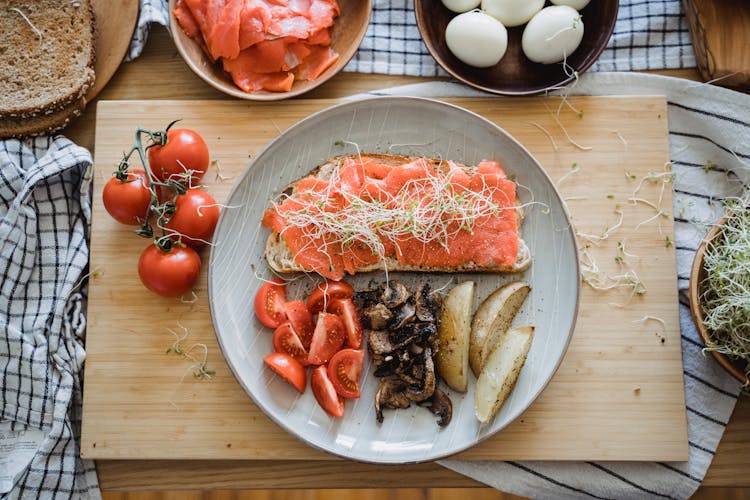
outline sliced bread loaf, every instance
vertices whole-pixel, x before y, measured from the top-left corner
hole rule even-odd
[[[28,136],[34,136],[50,134],[64,128],[74,118],[80,115],[84,110],[86,103],[86,98],[82,97],[77,100],[70,103],[57,110],[53,110],[34,116],[23,118],[18,117],[0,118],[0,138],[20,138]]]
[[[0,31],[4,40],[0,47],[0,119],[48,115],[80,101],[94,81],[95,29],[93,10],[89,0],[0,0]]]

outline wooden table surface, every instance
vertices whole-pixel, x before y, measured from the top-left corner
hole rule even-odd
[[[343,474],[341,461],[113,461],[97,461],[100,483],[104,490],[200,489],[307,488],[457,487],[480,486],[477,482],[432,463],[397,467],[372,465],[347,462]],[[98,99],[105,100],[150,99],[226,99],[225,95],[211,88],[191,72],[181,59],[165,30],[156,27],[152,32],[145,51],[137,61],[123,64]],[[750,487],[750,398],[742,397],[739,401],[703,484],[707,486]],[[427,81],[423,78],[342,73],[305,97],[312,98],[335,98],[391,86]],[[93,151],[96,103],[90,103],[84,115],[73,123],[65,132],[71,139]],[[667,75],[693,79],[700,78],[696,70],[659,71]]]

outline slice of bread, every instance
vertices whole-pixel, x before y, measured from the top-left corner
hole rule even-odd
[[[503,265],[485,266],[470,262],[457,266],[432,267],[408,265],[400,262],[396,258],[388,257],[374,264],[358,268],[357,272],[366,272],[384,270],[391,272],[403,271],[410,272],[442,272],[449,273],[472,272],[513,273],[522,272],[531,265],[531,252],[523,239],[519,237],[518,254],[515,262],[511,265]],[[294,261],[294,256],[284,240],[283,236],[276,231],[272,231],[266,242],[265,257],[270,267],[278,273],[304,272],[305,270]],[[324,179],[330,178],[333,174],[343,163],[347,156],[340,156],[331,159],[311,171],[309,175]],[[396,155],[368,154],[362,155],[375,158],[381,163],[396,166],[413,160],[414,158]],[[438,172],[445,172],[448,168],[448,162],[440,159],[428,159]],[[523,222],[523,213],[520,207],[520,200],[516,199],[517,226],[519,230]],[[299,181],[295,181],[284,189],[284,193],[288,195],[293,194]],[[459,165],[470,171],[476,167]]]
[[[94,82],[95,36],[95,26],[93,10],[90,0],[0,0],[0,31],[4,40],[0,47],[0,119],[23,118],[57,112],[68,107],[82,98]]]
[[[59,110],[46,112],[38,115],[26,118],[0,118],[0,138],[18,138],[50,134],[64,128],[74,118],[80,115],[84,110],[86,103],[86,97],[81,98],[65,106]]]

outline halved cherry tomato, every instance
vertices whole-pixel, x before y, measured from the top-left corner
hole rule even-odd
[[[327,369],[325,365],[317,367],[312,373],[311,380],[311,387],[314,395],[320,406],[330,415],[336,417],[342,417],[344,414],[344,400],[336,391],[328,375]]]
[[[363,367],[364,351],[346,348],[341,350],[334,355],[331,359],[328,366],[328,375],[337,393],[346,398],[360,398],[360,380]]]
[[[265,326],[272,328],[276,328],[286,321],[286,316],[284,312],[284,304],[286,301],[286,283],[277,277],[269,282],[265,282],[259,289],[255,296],[254,305],[255,313],[259,321]]]
[[[192,171],[191,179],[193,183],[202,178],[208,168],[209,160],[208,148],[202,137],[193,130],[174,128],[167,131],[167,142],[163,145],[156,145],[148,148],[148,159],[153,175],[158,179],[164,182],[172,178],[178,181],[188,171]]]
[[[347,337],[346,341],[348,346],[354,349],[359,349],[362,343],[363,329],[357,309],[355,305],[351,299],[333,299],[331,303],[329,310],[337,315],[341,319],[346,331]]]
[[[327,309],[332,299],[342,299],[351,298],[354,293],[352,286],[345,282],[337,281],[328,281],[317,286],[310,294],[307,301],[307,305],[310,312],[314,314]]]
[[[141,169],[130,169],[127,173],[126,180],[121,180],[117,177],[112,177],[105,185],[102,196],[105,209],[114,219],[123,224],[134,225],[140,224],[145,220],[151,200],[151,193],[146,172]]]
[[[301,342],[290,323],[286,322],[275,329],[272,340],[275,351],[289,355],[304,365],[306,361],[308,353]]]
[[[291,324],[292,328],[298,337],[305,349],[309,348],[315,326],[312,315],[303,301],[291,301],[284,304],[284,309],[286,316]]]
[[[270,368],[287,382],[294,387],[301,393],[305,392],[306,378],[304,367],[296,360],[285,353],[274,352],[264,357],[264,361]]]
[[[319,365],[328,361],[335,353],[341,349],[345,340],[345,330],[341,321],[336,315],[322,312],[318,316],[316,325],[309,350],[308,361],[310,364]]]

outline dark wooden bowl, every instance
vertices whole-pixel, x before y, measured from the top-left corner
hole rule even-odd
[[[279,100],[298,96],[319,86],[337,74],[346,65],[356,52],[367,30],[371,13],[371,0],[339,0],[341,15],[336,19],[331,31],[331,47],[340,54],[339,59],[319,77],[312,81],[295,81],[290,92],[272,92],[264,91],[253,93],[245,92],[235,85],[228,74],[224,72],[220,65],[213,63],[197,42],[186,35],[175,18],[173,12],[177,0],[169,0],[171,34],[178,51],[192,71],[213,87],[229,95],[243,99],[265,101]]]
[[[704,323],[704,317],[700,301],[700,294],[701,284],[705,278],[704,257],[707,244],[720,232],[722,227],[727,222],[727,216],[717,222],[708,233],[700,245],[694,258],[690,275],[689,286],[689,294],[691,314],[696,327],[705,345],[707,345],[712,342],[711,335]],[[738,360],[733,360],[721,353],[710,351],[711,355],[717,360],[722,367],[743,384],[750,384],[743,368],[744,363]]]
[[[506,95],[529,95],[541,93],[549,89],[569,83],[575,78],[566,74],[561,63],[547,65],[531,62],[522,52],[521,41],[524,25],[508,29],[508,45],[507,52],[498,64],[489,68],[477,68],[464,64],[449,51],[445,42],[445,29],[448,23],[456,14],[447,9],[440,0],[415,0],[414,5],[417,24],[426,47],[438,63],[454,77],[473,87],[492,93]],[[588,69],[598,58],[610,39],[616,21],[619,4],[618,0],[592,0],[582,11],[584,26],[584,36],[580,46],[567,60],[567,64],[580,75]]]

